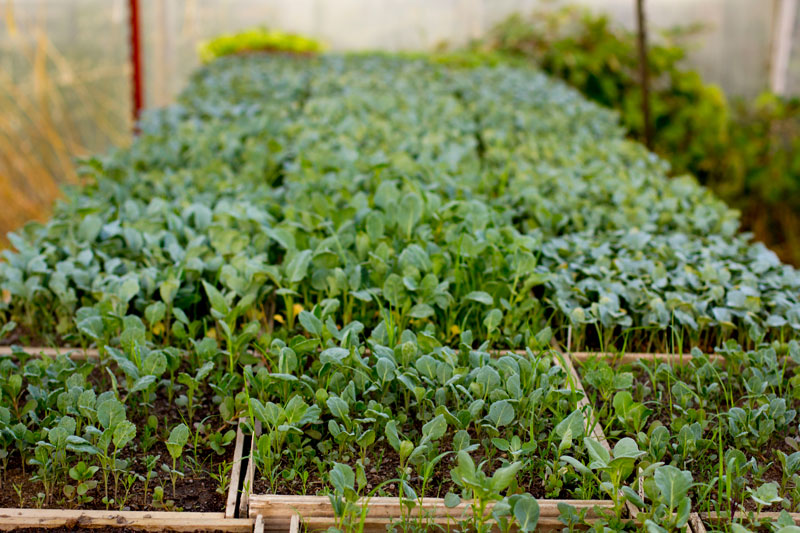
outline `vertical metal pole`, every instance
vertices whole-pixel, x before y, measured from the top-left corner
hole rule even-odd
[[[132,107],[134,126],[134,133],[138,133],[138,123],[143,105],[143,79],[141,49],[140,18],[139,0],[129,0],[130,52],[132,71]]]
[[[642,107],[644,126],[643,130],[644,136],[644,143],[650,149],[652,149],[653,133],[650,112],[650,98],[649,69],[647,47],[647,34],[644,7],[644,0],[636,0],[639,59],[640,75],[640,79],[642,90]]]

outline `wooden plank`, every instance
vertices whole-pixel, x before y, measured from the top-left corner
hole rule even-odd
[[[98,349],[85,349],[78,347],[20,347],[27,353],[33,356],[41,356],[54,357],[61,354],[67,354],[70,358],[75,360],[94,359],[100,358]],[[0,356],[10,356],[14,354],[11,346],[0,346]]]
[[[583,394],[582,400],[578,402],[578,406],[588,412],[590,417],[590,423],[592,423],[592,437],[609,451],[613,450],[604,433],[599,416],[595,415],[593,407],[589,401],[579,376],[572,362],[572,353],[564,353],[555,341],[553,347],[559,356],[558,358],[568,370],[576,386]],[[639,511],[637,507],[628,501],[624,501],[630,518],[636,519]],[[639,482],[640,488],[643,484],[643,479],[639,477]]]
[[[781,512],[763,512],[759,513],[741,512],[736,512],[733,517],[734,520],[749,520],[754,518],[757,520],[776,520],[781,516]],[[699,517],[702,521],[712,523],[728,523],[731,521],[731,517],[730,513],[699,513]],[[800,525],[800,513],[789,513],[795,524]]]
[[[255,495],[250,495],[249,516],[253,518],[262,515],[266,523],[276,519],[288,525],[290,516],[297,513],[302,517],[334,517],[334,512],[328,496]],[[470,511],[470,503],[465,501],[452,508],[446,507],[442,498],[425,498],[423,502],[410,511],[402,505],[398,497],[372,497],[374,498],[359,501],[358,506],[365,502],[368,506],[367,517],[372,518],[398,518],[407,513],[414,517],[420,515],[440,518],[459,519]],[[614,506],[610,500],[538,500],[541,516],[556,516],[560,514],[557,507],[558,503],[567,503],[576,507],[593,509],[596,507],[610,509]]]
[[[419,530],[415,528],[411,530],[422,532],[427,531],[435,532],[448,531],[462,531],[454,522],[439,518],[439,519],[424,520]],[[399,518],[365,519],[363,531],[367,533],[385,533],[388,526],[402,522]],[[309,532],[321,532],[337,525],[332,518],[323,517],[309,517],[301,520]],[[536,529],[537,533],[550,533],[561,532],[564,528],[564,524],[556,517],[541,516]],[[472,524],[467,524],[463,531],[472,531]],[[286,531],[278,526],[274,529],[264,531]],[[500,529],[495,526],[491,531],[499,533]],[[517,531],[517,527],[512,527],[511,531]]]
[[[231,470],[231,476],[226,503],[225,514],[225,518],[234,518],[236,515],[237,505],[241,476],[244,441],[244,435],[242,429],[244,420],[240,418],[237,427],[233,462]]]
[[[692,533],[707,533],[706,529],[698,513],[691,513],[689,520],[689,525]]]
[[[149,531],[219,531],[235,533],[252,531],[253,519],[226,519],[223,513],[167,512],[132,511],[120,512],[97,510],[22,509],[13,509],[5,508],[0,510],[0,531],[7,531],[22,528],[44,528],[48,529],[59,528],[110,528],[121,527]]]
[[[239,510],[239,516],[248,516],[249,500],[251,493],[252,495],[255,475],[255,470],[256,466],[253,454],[256,444],[256,439],[261,433],[262,423],[256,420],[255,424],[254,433],[249,442],[249,446],[247,450],[243,450],[246,455],[247,463],[242,482],[242,491],[240,495]]]

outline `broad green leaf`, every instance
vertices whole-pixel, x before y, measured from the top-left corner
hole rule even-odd
[[[336,396],[332,396],[327,399],[326,405],[329,409],[333,415],[341,420],[349,420],[349,406],[347,402],[341,398]]]
[[[220,291],[205,281],[203,279],[202,283],[212,308],[225,317],[230,311],[229,307],[226,300]]]
[[[168,451],[173,459],[178,459],[181,455],[184,447],[188,441],[190,434],[189,428],[184,424],[182,423],[172,429],[166,444]]]
[[[423,437],[426,437],[433,441],[441,439],[447,428],[447,423],[443,415],[438,415],[430,421],[423,425],[422,432]]]
[[[112,439],[115,447],[118,449],[125,447],[128,443],[134,439],[136,434],[136,426],[128,420],[124,420],[117,425],[114,430]]]
[[[645,454],[645,452],[639,450],[638,446],[634,440],[628,437],[619,440],[614,447],[613,452],[614,458],[631,458],[635,459]]]
[[[303,310],[298,316],[299,321],[307,332],[318,337],[321,337],[323,332],[323,324],[313,313]]]
[[[103,428],[108,429],[112,429],[125,419],[125,410],[123,405],[115,398],[110,398],[98,403],[97,408],[97,416],[99,421]]]
[[[474,291],[465,295],[463,299],[478,302],[485,305],[492,305],[494,302],[492,296],[485,292],[481,291]]]
[[[347,465],[339,463],[335,463],[329,472],[329,479],[331,484],[338,493],[343,494],[348,490],[353,490],[355,483],[355,474],[351,467]]]
[[[444,503],[447,508],[453,508],[458,506],[461,502],[461,498],[456,494],[452,492],[448,492],[445,496]]]
[[[286,266],[286,276],[290,284],[294,284],[298,283],[306,277],[312,256],[312,252],[309,250],[303,250],[293,255]]]
[[[520,531],[527,532],[532,532],[536,530],[538,523],[540,512],[539,506],[537,500],[529,494],[522,494],[515,502],[513,508],[513,513]]]
[[[681,470],[671,465],[664,465],[655,470],[654,480],[666,504],[671,508],[676,508],[687,494],[692,485],[692,476],[690,472]]]
[[[503,316],[502,311],[496,308],[489,311],[485,316],[483,323],[489,333],[492,333],[500,324],[502,320]]]
[[[750,496],[757,504],[767,506],[771,505],[774,503],[782,501],[782,499],[779,495],[779,487],[775,482],[762,483],[756,490],[750,490]]]
[[[498,428],[508,425],[514,420],[515,412],[512,404],[507,399],[492,403],[489,409],[488,416],[489,420]]]
[[[599,465],[606,465],[610,462],[611,458],[609,451],[600,443],[592,438],[588,437],[584,437],[584,443],[588,453],[593,462]]]
[[[497,469],[491,477],[491,484],[493,491],[500,492],[506,489],[516,477],[523,464],[518,461],[507,466]]]

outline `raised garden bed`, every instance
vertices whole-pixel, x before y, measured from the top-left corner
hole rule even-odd
[[[581,372],[603,427],[611,443],[623,438],[634,438],[648,452],[649,460],[671,464],[675,475],[688,476],[689,481],[681,484],[692,508],[721,519],[744,515],[767,516],[782,509],[797,512],[799,504],[797,478],[800,443],[796,415],[800,400],[793,392],[797,374],[796,351],[781,358],[771,347],[750,353],[731,347],[709,357],[697,351],[681,355],[629,355],[625,357],[599,357],[595,354],[577,354]]]
[[[176,107],[150,115],[132,148],[86,162],[86,186],[58,208],[53,219],[13,237],[0,271],[0,432],[4,477],[0,501],[35,508],[8,511],[9,519],[25,520],[45,506],[43,525],[204,528],[318,529],[361,525],[384,530],[389,523],[474,530],[535,528],[700,529],[707,511],[795,509],[799,479],[775,434],[794,431],[800,320],[800,274],[735,232],[737,215],[689,179],[667,179],[664,164],[624,138],[614,116],[532,71],[505,67],[464,70],[388,57],[324,57],[239,57],[216,61],[198,73]],[[664,356],[636,352],[683,350],[688,346],[719,347],[717,353]],[[35,343],[84,348],[17,351],[4,345]],[[569,354],[571,349],[623,351],[594,364],[591,354]],[[566,334],[567,355],[550,347]],[[787,463],[776,486],[775,459]],[[183,507],[182,518],[157,514]]]

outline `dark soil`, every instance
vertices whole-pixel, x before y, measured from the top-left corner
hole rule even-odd
[[[400,463],[399,454],[384,440],[379,440],[367,450],[368,465],[365,470],[367,484],[363,492],[368,493],[386,481],[400,479]],[[423,480],[414,467],[407,481],[419,496],[443,498],[448,492],[460,493],[460,488],[453,482],[450,473],[457,463],[456,454],[449,454],[436,465],[423,493]],[[306,470],[310,473],[304,488],[302,478],[295,476],[291,481],[277,475],[274,493],[284,495],[323,495],[329,491],[330,486],[314,465],[307,465]],[[522,492],[528,492],[538,498],[545,498],[545,489],[541,479],[535,479],[530,471],[523,471],[518,474],[517,482]],[[269,482],[256,471],[253,494],[268,494],[272,492]],[[375,495],[381,496],[397,497],[401,488],[398,482],[384,484]],[[484,466],[484,472],[490,476],[498,468],[502,466],[501,459],[508,459],[507,454],[498,452],[493,458],[490,464]],[[470,454],[477,467],[486,458],[483,445]],[[452,435],[447,434],[440,443],[440,452],[452,449]],[[336,458],[336,462],[344,462],[356,470],[356,463],[360,457],[351,455],[346,461]],[[292,468],[289,459],[283,456],[278,472]],[[569,487],[565,487],[560,498],[568,498]]]
[[[761,448],[761,453],[753,454],[743,450],[748,458],[753,456],[760,466],[767,467],[758,480],[750,473],[746,474],[747,486],[754,488],[766,482],[775,482],[780,485],[782,478],[782,468],[774,451],[779,450],[789,455],[797,450],[786,441],[787,435],[775,433],[768,443]],[[687,464],[682,467],[692,472],[695,483],[702,484],[691,489],[692,500],[697,504],[701,492],[705,491],[707,483],[718,475],[718,451],[716,447],[707,451],[705,456],[700,452],[696,452],[697,463],[691,465]],[[673,413],[666,399],[653,398],[642,401],[652,412],[648,418],[643,431],[647,432],[648,428],[657,421],[672,431],[671,426],[678,413]],[[613,418],[613,407],[610,401],[605,407],[609,414],[600,420],[602,427],[610,429],[606,433],[607,440],[613,447],[620,438],[629,437],[636,439],[636,435],[630,434]],[[704,431],[704,438],[708,438],[709,432],[718,426],[717,413],[728,412],[728,407],[724,398],[718,398],[718,403],[715,410],[713,405],[706,406],[709,428]],[[634,390],[643,386],[651,390],[652,386],[648,375],[643,371],[634,367],[630,370],[634,377]],[[584,382],[588,398],[594,398],[593,408],[602,414],[602,400],[596,390]],[[757,511],[757,504],[750,498],[745,495],[743,507],[739,501],[737,511]],[[734,405],[742,407],[748,403],[743,391],[738,397],[734,397]],[[708,493],[707,500],[720,501],[716,485]],[[726,434],[722,443],[726,450],[736,446]],[[788,407],[798,409],[800,404],[797,400],[787,398]],[[762,511],[781,511],[780,503],[772,506],[762,508]],[[669,451],[663,460],[669,462]],[[582,376],[586,368],[578,368]],[[787,369],[787,376],[791,374]]]
[[[148,485],[148,492],[145,500],[144,485],[141,481],[134,482],[126,499],[121,475],[117,502],[109,509],[139,511],[181,510],[199,512],[221,512],[224,508],[227,494],[217,493],[218,484],[209,474],[217,475],[223,464],[232,462],[234,450],[233,442],[227,447],[225,455],[220,456],[211,451],[203,444],[199,442],[196,457],[191,446],[191,437],[182,454],[183,466],[179,459],[178,468],[185,476],[177,479],[174,496],[170,475],[161,469],[162,462],[172,466],[172,459],[164,444],[171,428],[184,421],[185,411],[169,402],[167,398],[159,394],[156,402],[148,412],[132,413],[129,406],[128,417],[137,427],[137,437],[122,451],[121,458],[131,461],[129,470],[143,476],[147,474],[144,457],[148,455],[160,455]],[[64,480],[60,479],[48,504],[41,506],[36,496],[43,490],[42,483],[30,480],[35,467],[26,464],[24,473],[19,455],[12,452],[5,478],[0,486],[0,507],[79,509],[107,509],[102,502],[104,491],[102,471],[98,471],[92,479],[99,482],[97,487],[87,493],[94,501],[86,503],[68,500],[63,494]],[[210,401],[211,394],[204,394],[205,401],[195,409],[194,418],[190,427],[207,418],[211,421],[211,431],[228,431],[232,427],[218,421],[217,408]],[[142,446],[145,436],[146,418],[151,414],[158,418],[158,437],[152,446],[145,452]],[[164,490],[164,500],[173,500],[172,504],[163,505],[152,501],[153,489],[161,485]],[[113,499],[113,477],[109,474],[109,497]],[[91,466],[89,457],[83,459]],[[225,477],[230,478],[230,470]]]
[[[43,330],[30,330],[18,322],[16,327],[9,333],[0,340],[0,346],[7,346],[18,345],[24,347],[30,346],[37,347],[61,346],[65,347],[75,345],[74,338],[70,339],[62,338],[48,327]],[[0,321],[0,326],[4,325]]]
[[[619,351],[624,351],[628,353],[653,353],[654,348],[649,335],[644,333],[640,335],[622,335],[623,328],[616,328],[612,338],[602,342],[596,329],[588,326],[585,331],[585,336],[580,346],[571,346],[572,351],[595,351],[599,352],[606,351],[614,352]],[[698,347],[705,353],[711,353],[720,342],[710,337],[700,339],[693,341],[686,336],[682,339],[681,346],[677,346],[674,337],[666,330],[657,334],[657,342],[671,346],[673,351],[679,348],[687,353],[694,347]]]

